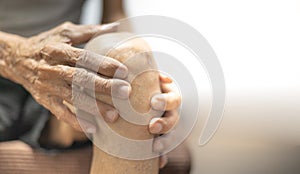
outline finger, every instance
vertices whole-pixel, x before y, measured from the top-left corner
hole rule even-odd
[[[77,113],[76,110],[79,109],[91,114],[95,116],[99,115],[103,116],[106,121],[112,123],[116,121],[118,119],[119,115],[116,109],[109,105],[95,99],[90,96],[83,91],[80,90],[79,87],[75,86],[71,87],[66,84],[60,82],[60,83],[53,82],[55,87],[47,90],[52,93],[56,96],[63,99],[62,103],[73,113]],[[45,82],[44,84],[45,86],[50,85]],[[75,104],[76,108],[74,106]],[[75,103],[74,105],[72,104]]]
[[[119,24],[118,22],[102,25],[77,25],[70,23],[67,22],[60,27],[60,33],[61,35],[70,39],[70,43],[73,44],[77,45],[80,44],[85,43],[94,37],[106,33],[113,32],[117,31]]]
[[[94,118],[92,117],[87,113],[80,110],[76,111],[78,110],[75,108],[69,103],[64,100],[63,99],[63,103],[74,115],[76,112],[76,118],[79,123],[80,123],[81,129],[82,127],[84,132],[85,131],[87,133],[95,133],[96,131],[96,126],[91,123],[95,121],[91,120]]]
[[[151,105],[153,109],[162,111],[167,110],[167,111],[171,110],[176,109],[180,106],[181,101],[181,97],[179,92],[175,84],[165,84],[163,85],[162,86],[161,84],[163,93],[161,94],[154,95],[151,99]]]
[[[40,78],[55,78],[55,79],[59,78],[66,81],[69,84],[74,84],[83,88],[85,88],[89,89],[93,91],[123,99],[127,99],[129,96],[131,92],[131,87],[129,83],[123,80],[115,79],[109,79],[101,77],[101,76],[81,68],[76,68],[63,65],[57,65],[55,66],[45,66],[39,67],[39,73],[41,74],[45,74]]]
[[[129,97],[131,90],[130,84],[127,82],[122,80],[116,79],[106,79],[101,77],[82,69],[80,69],[75,71],[72,79],[72,83],[77,85],[94,91],[112,96],[123,99],[127,99]]]
[[[160,72],[159,78],[161,83],[172,83],[173,81],[171,78],[161,73]]]
[[[90,51],[77,48],[75,48],[67,44],[58,44],[54,45],[48,45],[41,49],[40,53],[41,57],[45,60],[50,64],[55,65],[63,64],[73,66],[79,66],[88,69],[92,71],[97,72],[108,77],[114,77],[123,79],[127,77],[128,73],[127,67],[118,61],[109,57],[104,56],[94,53]]]
[[[116,121],[119,117],[118,111],[110,105],[104,103],[100,101],[98,101],[86,94],[85,92],[77,90],[75,90],[74,89],[72,98],[65,98],[66,101],[71,104],[77,109],[84,111],[94,116],[102,116],[105,120],[106,121],[112,123]]]
[[[95,98],[100,101],[109,105],[114,105],[112,99],[111,95],[108,95],[96,92],[88,89],[84,89],[84,92],[88,94],[86,95],[88,95]]]
[[[150,123],[149,125],[149,129],[150,133],[155,134],[163,134],[168,132],[175,126],[178,121],[179,117],[177,110],[173,110],[171,111],[167,111],[164,116],[165,117],[157,118],[153,118]]]
[[[159,162],[159,168],[161,169],[165,167],[168,162],[168,157],[166,155],[162,155],[161,157],[160,155]]]
[[[118,61],[112,58],[100,55],[83,49],[77,61],[77,65],[81,66],[82,67],[89,68],[89,69],[99,73],[108,77],[112,77],[124,79],[127,77],[128,73],[128,71],[127,67]]]

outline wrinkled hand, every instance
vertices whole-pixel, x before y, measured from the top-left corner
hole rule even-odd
[[[177,88],[173,82],[170,78],[161,74],[160,76],[160,80],[161,84],[162,94],[159,94],[152,97],[151,102],[152,108],[158,110],[162,111],[166,111],[163,117],[157,119],[157,118],[153,119],[150,124],[149,127],[150,132],[154,134],[164,134],[169,133],[169,132],[176,124],[179,118],[179,115],[177,110],[181,103],[181,97],[179,92]],[[158,141],[154,141],[154,150],[160,152],[162,152],[164,147],[161,147],[162,143]],[[160,168],[163,168],[167,163],[167,157],[168,156],[164,155],[160,157]]]
[[[85,50],[73,47],[73,45],[77,45],[82,44],[88,41],[96,35],[112,32],[116,31],[117,27],[115,23],[104,25],[77,25],[67,22],[51,30],[30,38],[25,38],[19,43],[13,59],[11,63],[13,76],[12,80],[23,85],[29,91],[36,101],[52,112],[57,118],[67,123],[77,130],[82,130],[81,126],[92,133],[96,128],[89,123],[82,121],[80,127],[75,115],[62,103],[65,101],[72,103],[75,97],[79,97],[87,105],[82,105],[78,108],[95,116],[99,115],[98,111],[89,110],[88,106],[90,101],[96,101],[88,95],[80,96],[72,96],[72,84],[85,88],[89,85],[83,86],[92,80],[91,79],[95,80],[95,86],[96,92],[104,93],[111,96],[111,84],[117,85],[122,89],[115,97],[127,98],[129,94],[130,86],[126,81],[119,80],[126,77],[128,72],[127,68],[119,62],[111,58],[95,54]],[[105,117],[107,113],[117,114],[115,108],[98,100],[97,104],[101,114]],[[111,79],[118,68],[123,71],[115,76],[120,79]],[[100,67],[92,67],[100,63]],[[97,72],[98,75],[89,71]],[[79,67],[75,65],[79,62]]]

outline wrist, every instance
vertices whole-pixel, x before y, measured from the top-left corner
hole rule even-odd
[[[16,35],[5,33],[0,31],[0,75],[8,79],[13,80],[15,80],[14,79],[12,75],[14,71],[15,66],[14,66],[18,60],[18,58],[21,56],[17,55],[21,53],[21,50],[26,40],[27,39]]]

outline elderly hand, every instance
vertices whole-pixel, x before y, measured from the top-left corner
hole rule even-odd
[[[128,70],[123,64],[111,58],[103,56],[81,49],[73,47],[73,45],[78,45],[86,42],[96,35],[116,31],[118,23],[114,23],[105,25],[77,25],[67,22],[51,30],[30,38],[23,38],[19,40],[16,49],[12,47],[10,53],[8,61],[11,68],[10,73],[5,74],[12,80],[22,85],[31,93],[35,100],[49,110],[59,119],[67,123],[77,130],[83,130],[81,126],[90,133],[92,133],[97,129],[90,123],[82,121],[80,126],[76,117],[63,103],[64,100],[72,104],[73,98],[79,96],[72,96],[72,84],[81,87],[86,88],[84,81],[95,80],[95,86],[96,92],[98,92],[110,95],[112,82],[120,88],[119,93],[114,94],[116,97],[127,98],[130,91],[130,86],[128,82],[121,80],[127,76]],[[111,113],[117,114],[116,109],[109,105],[97,100],[97,104],[101,114],[105,117],[109,114],[106,120],[112,120],[109,118],[114,118]],[[82,110],[95,116],[99,115],[97,111],[93,111],[88,109],[89,102],[95,102],[90,96],[86,95],[79,98],[84,100],[85,105],[82,105],[77,108]],[[123,71],[115,76],[120,79],[111,79],[118,68]],[[100,67],[95,70],[94,64],[100,64]],[[77,61],[82,63],[80,64],[76,66]],[[95,73],[89,72],[94,71]]]

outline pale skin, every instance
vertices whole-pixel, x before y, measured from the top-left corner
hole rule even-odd
[[[32,37],[26,38],[8,33],[0,32],[0,75],[21,85],[32,94],[35,100],[46,108],[58,119],[66,123],[78,131],[89,130],[92,134],[96,129],[94,124],[89,122],[81,123],[80,127],[75,115],[62,103],[65,101],[72,103],[73,98],[71,85],[73,78],[79,78],[83,79],[96,78],[95,90],[99,93],[110,95],[111,85],[113,81],[118,83],[123,90],[118,94],[113,94],[117,97],[124,98],[129,97],[131,88],[129,83],[123,80],[126,76],[128,72],[126,66],[111,58],[95,54],[73,46],[85,43],[96,35],[112,32],[116,31],[118,24],[98,25],[90,25],[82,26],[67,22],[53,29]],[[176,123],[178,119],[178,114],[176,110],[180,104],[180,97],[178,92],[171,79],[160,74],[161,89],[163,93],[155,96],[151,99],[151,104],[154,109],[167,111],[164,116],[149,125],[149,131],[154,134],[160,134],[167,133]],[[105,0],[103,4],[104,8],[102,21],[106,23],[115,21],[126,16],[120,0],[115,1]],[[98,99],[97,102],[99,110],[104,119],[109,122],[114,122],[118,119],[119,115],[114,107]],[[93,61],[101,61],[101,65],[97,73],[100,75],[95,75],[74,66],[77,59],[83,59]],[[117,68],[124,70],[116,77],[119,79],[112,79]],[[85,105],[78,109],[91,113],[91,115],[98,116],[98,114],[85,109]],[[160,166],[163,167],[166,163],[166,157],[162,157]],[[108,77],[103,79],[102,75]],[[89,66],[83,68],[89,69]],[[82,73],[73,73],[78,71]],[[87,98],[93,99],[87,95]]]

